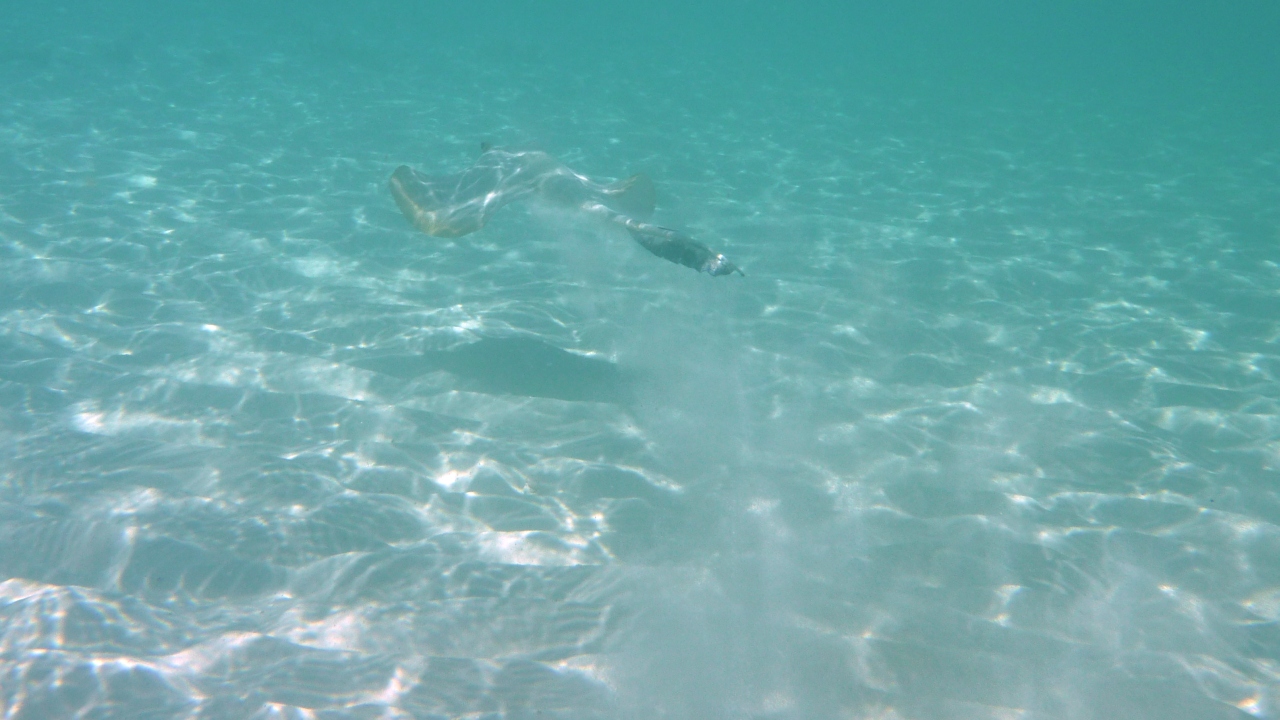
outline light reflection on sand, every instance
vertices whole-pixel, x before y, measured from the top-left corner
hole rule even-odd
[[[1206,189],[1174,158],[1138,160],[1090,143],[1089,132],[1118,123],[1139,141],[1176,148],[1199,128],[1184,118],[1152,132],[1076,108],[1004,100],[1010,125],[986,122],[990,108],[931,109],[877,98],[812,96],[771,78],[728,90],[778,101],[757,114],[703,112],[734,93],[700,84],[700,99],[623,78],[563,87],[534,69],[512,78],[481,57],[439,58],[464,85],[425,95],[408,76],[315,69],[283,53],[250,74],[215,73],[189,49],[168,48],[129,72],[171,72],[160,84],[80,84],[76,102],[50,98],[60,77],[4,72],[0,181],[0,572],[0,706],[15,716],[49,707],[167,717],[316,717],[363,708],[386,717],[631,717],[653,708],[666,716],[916,718],[1276,716],[1280,518],[1272,489],[1280,461],[1275,262],[1240,242],[1238,197],[1276,183],[1233,155]],[[423,239],[406,228],[381,186],[398,162],[458,166],[489,136],[516,143],[574,142],[560,154],[583,168],[636,167],[673,180],[659,207],[700,236],[722,239],[753,276],[722,286],[636,256],[628,238],[536,208],[498,218],[471,242]],[[471,377],[440,358],[491,338],[533,338],[566,352],[557,367],[520,367],[491,354]],[[484,383],[487,374],[527,379],[599,363],[616,370],[586,399]],[[547,128],[557,92],[578,97],[586,117],[571,128]],[[1060,146],[1018,133],[1067,113]],[[149,94],[205,88],[157,117]],[[623,108],[600,87],[647,101]]]

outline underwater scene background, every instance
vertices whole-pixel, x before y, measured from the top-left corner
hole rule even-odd
[[[967,720],[1280,718],[1280,42],[1280,9],[1268,2],[586,3],[577,1],[400,3],[3,3],[0,27],[0,714],[7,718],[607,718]],[[479,156],[480,143],[545,151],[594,180],[645,173],[657,183],[656,223],[685,231],[738,263],[746,277],[710,277],[651,256],[615,225],[534,203],[508,207],[466,238],[429,238],[405,222],[386,184],[401,163],[427,174],[459,173]]]

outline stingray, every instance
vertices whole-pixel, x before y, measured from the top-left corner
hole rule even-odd
[[[389,182],[390,190],[399,208],[414,227],[434,237],[461,237],[480,230],[494,213],[509,203],[528,198],[539,199],[561,207],[575,209],[624,227],[643,248],[660,258],[716,276],[743,272],[723,255],[683,233],[646,222],[655,207],[655,193],[652,181],[642,173],[612,184],[598,183],[572,170],[547,153],[535,151],[508,151],[483,144],[477,162],[459,174],[429,177],[406,166],[397,167]]]

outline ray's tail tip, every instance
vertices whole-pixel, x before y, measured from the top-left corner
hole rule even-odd
[[[730,261],[722,254],[718,254],[706,263],[702,269],[710,275],[717,276],[729,275],[736,273],[741,276],[745,277],[745,273],[736,265]]]

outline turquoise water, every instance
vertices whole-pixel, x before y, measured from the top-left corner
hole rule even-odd
[[[5,4],[0,42],[0,710],[5,718],[572,718],[807,719],[1280,718],[1280,43],[1280,17],[1270,4],[1077,3],[1031,9],[1013,3],[628,5],[492,2],[467,4],[110,4]],[[546,151],[594,179],[648,173],[658,187],[657,223],[684,230],[738,262],[747,277],[710,277],[650,256],[617,227],[536,203],[508,206],[477,234],[441,240],[414,231],[396,209],[386,182],[401,163],[431,175],[462,171],[484,143]]]

